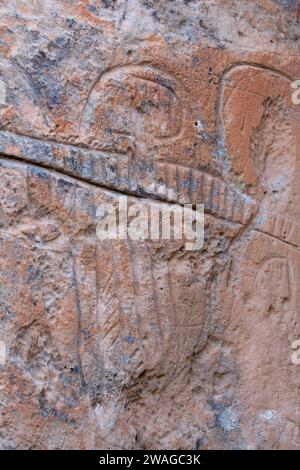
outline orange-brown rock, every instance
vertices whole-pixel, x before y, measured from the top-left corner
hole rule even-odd
[[[300,427],[299,364],[294,355],[299,339],[300,271],[300,104],[294,104],[292,83],[300,77],[300,13],[298,0],[173,0],[16,1],[0,5],[0,401],[1,421],[0,445],[1,449],[298,449]],[[201,250],[187,251],[183,240],[100,240],[96,233],[100,206],[117,203],[122,195],[146,208],[159,202],[162,206],[205,205],[204,245]]]

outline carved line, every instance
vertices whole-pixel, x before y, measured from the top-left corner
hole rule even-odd
[[[251,199],[247,200],[247,196],[239,192],[232,186],[226,183],[219,178],[207,173],[177,164],[161,161],[156,163],[157,178],[162,186],[160,190],[162,197],[171,202],[178,202],[181,204],[204,204],[205,211],[222,219],[230,220],[236,223],[242,224],[246,224],[255,208],[255,202]],[[176,187],[177,193],[171,195],[168,177],[171,168],[175,168],[176,182]]]
[[[259,229],[254,226],[250,226],[249,229],[252,231],[263,234],[273,239],[281,242],[298,251],[299,253],[300,249],[300,246],[298,246],[286,240],[279,238],[272,234]]]
[[[142,181],[136,182],[130,172],[130,160],[127,156],[109,155],[99,152],[80,149],[73,146],[54,144],[25,137],[16,136],[7,132],[0,132],[0,154],[43,167],[55,170],[62,173],[92,184],[132,195],[148,197],[172,203],[187,204],[199,204],[203,203],[207,212],[220,218],[241,224],[245,224],[253,211],[255,205],[252,199],[247,202],[247,197],[222,181],[217,177],[181,165],[168,162],[156,162],[153,177],[153,182],[149,187],[143,186]],[[171,186],[168,174],[176,172],[175,189]],[[221,204],[220,196],[224,191],[226,186],[226,206]],[[241,204],[237,209],[237,202]]]
[[[232,64],[224,70],[221,76],[218,87],[217,98],[217,107],[216,105],[217,113],[216,124],[217,130],[216,134],[219,141],[224,142],[224,125],[222,111],[224,91],[227,86],[226,82],[226,78],[228,74],[236,69],[250,67],[262,71],[266,71],[274,75],[285,79],[291,82],[292,78],[287,74],[276,69],[265,65],[253,62],[241,62],[243,61]],[[234,87],[232,91],[235,89]]]
[[[28,165],[37,168],[41,168],[48,171],[51,174],[58,176],[62,176],[66,177],[71,180],[75,184],[78,182],[105,190],[111,190],[111,188],[104,187],[89,181],[66,174],[51,168],[35,164],[30,161],[23,160],[19,158],[9,157],[3,158],[0,151],[0,168],[2,167],[2,163],[11,163],[23,165]],[[300,246],[292,243],[284,239],[279,238],[266,231],[261,230],[254,225],[251,220],[245,225],[241,225],[241,228],[247,228],[258,233],[261,233],[274,239],[284,243],[298,251],[300,250]],[[113,189],[113,192],[122,195],[127,195],[137,197],[144,199],[144,195],[139,195],[131,194],[128,192],[124,192],[117,189]],[[154,198],[148,195],[147,196],[148,200],[152,201],[157,202],[157,200],[164,202],[163,200],[158,198],[159,197]],[[294,224],[296,233],[300,233],[300,225],[295,223]],[[222,218],[226,221],[229,219]],[[174,201],[166,201],[171,203]],[[255,212],[251,217],[255,216]],[[286,220],[290,222],[290,218]]]
[[[295,221],[280,214],[271,215],[267,216],[266,221],[262,224],[254,224],[253,228],[259,231],[269,235],[275,238],[291,245],[295,247],[300,247],[300,224]]]
[[[257,268],[256,272],[254,277],[253,284],[257,283],[257,279],[260,274],[260,273],[264,272],[266,273],[266,271],[264,271],[264,268],[267,263],[278,262],[285,263],[284,266],[286,267],[287,273],[287,278],[285,279],[288,285],[289,296],[288,299],[290,299],[292,291],[291,286],[291,280],[290,282],[291,274],[289,264],[288,256],[270,256],[262,260],[262,261]],[[277,271],[273,269],[271,270],[272,274]]]
[[[148,364],[148,352],[145,347],[145,345],[142,339],[142,334],[141,330],[142,326],[140,311],[138,303],[139,303],[139,293],[138,289],[139,283],[139,277],[137,273],[137,269],[135,256],[135,252],[132,246],[130,238],[127,241],[128,259],[129,257],[128,263],[130,267],[130,271],[132,287],[133,291],[132,303],[132,307],[134,311],[135,317],[135,321],[137,322],[136,329],[138,336],[137,340],[139,344],[140,352],[143,358],[144,364]]]
[[[13,137],[23,139],[30,139],[31,141],[47,145],[53,145],[58,147],[62,147],[62,149],[65,147],[73,148],[79,150],[94,152],[102,152],[108,154],[116,155],[121,156],[127,155],[127,152],[121,150],[115,151],[110,149],[104,148],[91,149],[88,144],[80,143],[69,143],[64,141],[56,140],[52,140],[48,138],[46,139],[43,137],[24,134],[19,133],[15,130],[14,132],[0,129],[0,138],[5,136],[13,138]]]
[[[186,117],[186,110],[181,107],[180,125],[176,133],[164,136],[154,136],[155,140],[164,142],[168,142],[172,143],[173,141],[177,140],[183,136],[184,134],[184,124]],[[146,82],[157,85],[162,88],[166,89],[166,87],[150,79],[141,76],[135,75],[133,75],[134,78],[145,81]],[[172,95],[175,99],[178,105],[179,103],[180,105],[180,100],[176,93],[172,91]]]
[[[113,66],[102,71],[94,82],[88,94],[83,108],[79,120],[79,128],[81,127],[84,115],[93,92],[98,83],[104,78],[114,74],[115,72],[124,70],[126,72],[130,73],[130,71],[138,71],[138,69],[145,67],[149,71],[155,74],[162,74],[172,79],[178,86],[178,79],[175,75],[168,71],[165,71],[157,67],[154,67],[150,61],[142,61],[136,64],[134,63],[125,64],[120,66],[120,65]],[[185,87],[181,84],[182,90]]]
[[[82,314],[80,294],[77,275],[76,262],[75,257],[72,252],[72,275],[73,279],[72,279],[74,287],[75,293],[75,297],[76,313],[77,321],[76,344],[76,348],[77,360],[80,374],[81,386],[82,390],[84,390],[86,386],[86,382],[82,365],[81,354],[80,352],[81,348],[81,335],[82,327],[81,329],[82,318]]]

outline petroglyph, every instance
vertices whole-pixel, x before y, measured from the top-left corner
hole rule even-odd
[[[299,337],[300,272],[299,111],[291,100],[294,89],[289,85],[300,77],[300,64],[296,37],[299,27],[293,8],[283,8],[276,2],[231,2],[230,8],[223,1],[163,2],[67,2],[62,0],[35,7],[39,2],[18,2],[19,6],[1,4],[0,85],[0,138],[0,330],[1,448],[32,449],[118,449],[297,448],[299,440],[298,377],[291,359],[291,346]],[[187,251],[183,240],[103,240],[96,236],[101,211],[107,203],[116,206],[123,197],[142,208],[158,205],[181,210],[184,204],[205,205],[204,245],[200,251]]]
[[[80,126],[84,140],[97,147],[100,143],[102,150],[108,149],[121,153],[126,153],[130,147],[138,147],[143,144],[141,140],[145,140],[144,144],[149,147],[144,150],[149,152],[152,147],[165,141],[170,142],[179,138],[184,132],[186,111],[182,109],[180,97],[181,93],[180,85],[177,79],[157,69],[149,64],[144,66],[134,65],[115,67],[111,70],[104,72],[92,88],[89,94],[87,102],[83,111]]]
[[[243,224],[248,221],[255,207],[255,201],[250,197],[244,194],[232,185],[225,183],[218,177],[168,162],[159,161],[155,163],[154,168],[148,172],[146,181],[140,180],[136,183],[136,178],[130,176],[130,165],[129,158],[125,155],[117,155],[104,152],[90,150],[82,147],[72,146],[39,140],[0,131],[0,153],[4,156],[11,157],[47,168],[56,170],[60,172],[94,184],[98,186],[114,189],[128,194],[147,196],[170,202],[184,204],[204,204],[207,212],[215,216]],[[174,173],[174,178],[170,177]]]

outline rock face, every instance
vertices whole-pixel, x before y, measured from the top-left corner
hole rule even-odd
[[[300,77],[300,13],[298,1],[195,0],[153,1],[134,0],[16,1],[0,6],[0,392],[1,421],[0,440],[2,449],[238,449],[299,449],[300,414],[298,345],[300,292],[300,104],[294,104],[292,83]],[[205,205],[205,240],[201,250],[186,251],[183,240],[100,240],[96,233],[100,206],[116,203],[125,195],[144,207],[160,202],[162,206]]]

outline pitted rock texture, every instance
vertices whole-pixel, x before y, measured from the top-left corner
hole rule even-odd
[[[293,103],[291,83],[300,78],[300,13],[298,1],[173,0],[17,1],[0,4],[0,417],[0,447],[8,449],[298,449],[300,440],[299,364],[292,362],[293,344],[299,339],[300,271],[300,105]],[[202,250],[186,251],[182,240],[100,240],[96,233],[100,205],[117,203],[122,195],[146,208],[151,204],[176,207],[203,204],[205,211],[205,238]]]

